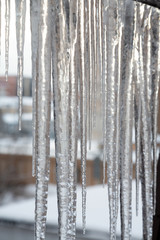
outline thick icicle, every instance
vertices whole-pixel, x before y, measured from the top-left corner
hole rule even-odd
[[[152,175],[151,154],[151,137],[150,132],[149,111],[148,107],[147,90],[145,81],[144,76],[143,60],[142,49],[142,36],[140,36],[140,53],[141,73],[141,87],[142,107],[142,127],[141,134],[142,140],[141,138],[142,150],[142,191],[143,211],[143,235],[144,239],[151,239],[152,233],[152,219],[153,215],[152,196]]]
[[[106,136],[104,136],[106,139],[106,149],[107,171],[107,175],[108,191],[109,199],[110,221],[110,239],[116,239],[116,228],[118,204],[117,192],[118,190],[118,165],[116,162],[116,151],[115,147],[116,141],[116,114],[117,108],[116,101],[117,79],[118,75],[117,68],[118,64],[117,62],[118,44],[117,25],[118,21],[117,16],[117,1],[110,0],[109,3],[107,13],[108,17],[107,26],[107,41],[107,80],[107,98],[106,96],[107,104],[105,116],[106,114],[107,118],[103,121],[106,121]]]
[[[50,111],[51,89],[51,1],[49,0],[48,1],[42,0],[39,6],[39,27],[38,50],[38,60],[37,64],[38,78],[38,92],[37,115],[38,126],[37,147],[36,170],[36,198],[35,221],[35,239],[40,240],[45,239],[46,220],[47,208],[48,184],[49,178],[50,156]]]
[[[84,20],[85,13],[84,2],[80,0],[79,3],[79,12],[80,18],[79,16],[80,28],[80,52],[81,72],[80,89],[81,97],[80,112],[81,132],[81,151],[82,171],[82,209],[83,229],[83,233],[85,233],[86,217],[86,152],[87,134],[87,93],[86,91],[87,87],[87,83],[85,77],[85,70],[84,53],[85,49],[84,42],[85,39],[84,36],[85,31],[84,30],[85,23]]]
[[[5,3],[5,71],[6,81],[8,81],[8,72],[9,62],[8,64],[9,60],[9,36],[10,20],[10,0],[6,0]]]
[[[132,146],[132,106],[133,102],[132,78],[132,53],[133,35],[132,37],[133,31],[133,1],[127,1],[126,4],[125,15],[124,38],[124,42],[122,48],[122,52],[121,79],[121,86],[120,90],[121,100],[121,104],[120,127],[120,186],[121,194],[120,192],[121,208],[121,229],[122,239],[130,239],[131,235],[131,202],[132,170],[131,168],[132,164],[131,160]]]
[[[70,1],[69,16],[70,20],[69,21],[70,26],[69,30],[70,44],[70,55],[68,56],[70,59],[69,88],[70,86],[69,93],[69,118],[70,122],[69,129],[70,132],[69,137],[69,177],[68,181],[69,187],[69,191],[68,212],[68,239],[72,240],[76,239],[76,195],[77,173],[76,175],[77,167],[77,123],[78,114],[77,110],[78,96],[78,79],[77,79],[75,74],[76,62],[76,44],[77,40],[78,12],[78,1],[72,0]]]
[[[152,10],[153,12],[151,21],[152,25],[151,30],[152,28],[152,56],[151,60],[152,80],[152,84],[151,103],[151,107],[152,129],[152,134],[153,154],[153,181],[154,179],[153,186],[153,201],[154,211],[155,213],[156,195],[156,188],[157,168],[157,123],[158,103],[158,98],[159,84],[159,80],[160,52],[160,32],[159,15],[159,11],[155,10]]]
[[[19,130],[21,130],[21,126],[22,110],[22,104],[23,86],[23,56],[24,42],[25,24],[26,6],[26,0],[17,0],[15,1],[16,11],[16,28],[17,42],[17,46],[18,64],[17,89],[17,93],[19,100]]]
[[[30,3],[30,15],[31,25],[31,29],[32,53],[32,107],[33,109],[37,109],[37,82],[38,82],[37,78],[38,74],[37,70],[38,64],[37,60],[38,42],[38,28],[39,20],[38,22],[39,16],[39,4],[38,0],[31,0]],[[35,176],[35,171],[36,167],[35,165],[36,161],[37,147],[37,136],[38,132],[37,125],[38,125],[37,118],[37,111],[32,111],[32,132],[33,136],[32,147],[32,175]]]
[[[55,121],[54,119],[55,127],[55,136],[56,158],[56,169],[57,185],[58,207],[59,236],[59,239],[63,240],[68,239],[68,225],[67,227],[68,219],[68,206],[69,202],[68,179],[69,157],[69,125],[70,127],[69,118],[69,113],[70,109],[69,104],[69,83],[70,61],[70,54],[69,50],[70,38],[68,34],[69,28],[69,1],[53,0],[52,5],[54,10],[53,15],[53,21],[55,28],[53,28],[52,41],[52,52],[53,74],[53,85],[54,109]]]

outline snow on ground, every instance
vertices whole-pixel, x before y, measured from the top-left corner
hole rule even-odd
[[[99,230],[109,232],[109,213],[108,204],[107,187],[103,188],[100,184],[96,186],[90,187],[87,188],[87,229],[93,230]],[[35,202],[34,198],[27,200],[23,200],[16,202],[11,203],[0,207],[0,218],[12,220],[25,221],[34,222],[34,206]],[[48,211],[47,223],[56,225],[58,224],[57,203],[56,191],[56,187],[50,184],[49,188]],[[135,211],[135,182],[133,182],[133,202],[132,206],[133,210],[133,216],[132,218],[133,222],[132,231],[132,236],[136,238],[142,239],[142,213],[141,209],[142,205],[140,200],[139,216],[137,218]],[[77,196],[77,228],[82,228],[81,199],[81,189],[78,185]],[[121,235],[120,234],[120,216],[118,216],[117,229],[117,234]],[[33,191],[33,187],[29,190],[29,187],[28,190],[29,191]]]

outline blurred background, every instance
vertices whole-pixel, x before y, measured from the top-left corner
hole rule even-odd
[[[27,5],[26,25],[24,59],[24,77],[23,104],[22,131],[18,131],[18,100],[16,94],[17,90],[16,86],[17,60],[15,28],[15,10],[14,1],[11,1],[10,39],[9,58],[9,75],[8,82],[5,81],[4,73],[5,73],[4,61],[5,57],[4,36],[4,7],[2,2],[2,37],[0,67],[0,240],[5,240],[14,239],[18,240],[23,238],[25,240],[33,239],[34,211],[35,178],[32,177],[32,90],[31,67],[31,51],[30,47],[31,43],[29,11],[29,5]],[[80,152],[78,149],[77,178],[78,184],[77,195],[78,193],[77,204],[77,239],[86,239],[99,240],[107,239],[109,230],[109,215],[108,204],[107,187],[102,188],[102,131],[100,101],[98,97],[97,110],[97,124],[93,131],[92,149],[88,151],[87,164],[87,229],[85,237],[82,235],[81,196],[81,177]],[[51,122],[51,166],[49,192],[47,226],[47,240],[54,239],[58,239],[57,234],[57,226],[58,222],[57,213],[56,184],[54,137],[53,122],[53,116]],[[135,208],[135,184],[133,180],[133,225],[132,229],[133,239],[141,239],[142,233],[141,199],[139,206],[139,215],[136,217]],[[158,119],[158,145],[160,148],[160,113]],[[120,235],[120,217],[118,217],[117,230],[118,237]],[[133,163],[135,160],[135,147],[133,138]],[[135,168],[133,168],[133,179],[135,176]]]

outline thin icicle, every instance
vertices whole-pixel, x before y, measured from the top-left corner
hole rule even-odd
[[[54,122],[55,126],[55,141],[56,163],[57,192],[58,204],[58,212],[59,234],[59,239],[68,239],[68,225],[67,227],[68,219],[68,212],[69,196],[68,185],[69,151],[69,125],[70,127],[69,112],[70,109],[69,104],[69,83],[70,61],[70,54],[69,50],[70,38],[68,34],[69,30],[69,2],[60,0],[52,0],[52,6],[54,10],[53,15],[52,42],[52,52],[53,74],[53,86],[54,108],[54,114],[55,118]]]
[[[156,189],[157,169],[157,122],[158,104],[158,100],[159,82],[159,78],[160,50],[160,43],[159,45],[160,39],[160,34],[159,15],[159,11],[155,10],[153,10],[151,22],[152,24],[151,30],[152,28],[152,56],[151,60],[152,78],[152,90],[151,101],[151,105],[152,127],[152,134],[153,154],[153,203],[154,211],[155,213],[156,199]]]
[[[6,0],[5,3],[5,71],[6,81],[8,81],[8,72],[9,62],[8,64],[9,60],[9,36],[10,20],[10,0]]]
[[[92,10],[92,5],[90,0],[88,0],[88,32],[89,38],[88,36],[89,42],[89,87],[88,92],[89,90],[89,95],[88,114],[88,131],[89,145],[89,149],[91,149],[91,145],[92,131],[92,111],[93,101],[92,97],[93,91],[93,54],[92,50],[93,42],[92,44],[93,39],[92,28],[92,13],[91,8]]]
[[[140,28],[139,23],[140,25],[140,20],[139,13],[140,15],[139,9],[139,5],[136,5],[135,14],[135,27],[134,34],[135,32],[134,40],[135,38],[134,45],[134,69],[134,106],[135,126],[135,134],[136,160],[136,184],[136,214],[138,217],[139,199],[139,184],[140,164],[140,148],[141,144],[140,140],[141,122],[141,97],[140,88],[141,84],[140,69],[140,64],[137,58],[138,58],[139,52],[139,34]]]
[[[93,60],[94,68],[93,85],[93,117],[92,115],[93,121],[93,127],[97,126],[96,125],[96,109],[97,103],[96,105],[97,97],[97,8],[98,10],[97,5],[97,0],[94,0],[93,3],[93,47],[94,53]]]
[[[120,185],[121,195],[120,193],[121,201],[121,231],[122,239],[131,239],[131,202],[132,170],[131,166],[132,164],[131,160],[132,144],[132,103],[133,105],[132,96],[132,91],[133,93],[132,86],[132,53],[133,35],[132,37],[133,31],[133,2],[127,0],[126,4],[125,15],[124,37],[124,41],[122,49],[122,61],[121,70],[122,68],[121,77],[121,87],[120,91],[121,97],[121,106],[120,129]]]
[[[102,65],[102,104],[103,122],[103,186],[104,186],[106,178],[106,162],[107,150],[107,138],[106,140],[107,132],[107,125],[106,127],[107,119],[107,23],[108,19],[107,10],[107,1],[104,2],[103,23],[103,42],[102,46],[103,48]]]
[[[99,85],[100,86],[99,91],[100,91],[98,95],[98,91],[97,94],[97,100],[100,96],[101,100],[101,105],[102,103],[102,93],[103,89],[102,84],[102,51],[103,53],[102,48],[102,38],[103,40],[102,33],[103,31],[102,30],[103,18],[102,20],[103,16],[103,2],[102,0],[98,0],[98,4],[97,2],[98,7],[98,11],[97,34],[97,40],[98,38],[97,45],[97,65],[98,63],[97,69],[98,67],[97,72],[97,85]]]
[[[2,3],[1,5],[1,0],[0,1],[0,57],[1,55],[1,27],[2,23],[1,25],[2,19],[2,15],[1,17],[2,13],[1,15],[2,10],[1,12],[2,5],[1,7]]]
[[[38,97],[37,116],[38,126],[37,147],[38,153],[37,151],[36,166],[36,198],[35,221],[35,239],[40,240],[45,239],[46,220],[47,210],[48,183],[49,179],[50,157],[50,111],[51,89],[51,1],[41,0],[39,7],[39,27],[38,50],[38,70],[37,68],[38,74]]]
[[[144,65],[144,76],[147,86],[147,95],[149,106],[148,104],[149,110],[149,114],[151,114],[151,79],[152,81],[151,74],[151,27],[152,29],[151,25],[152,7],[145,6],[145,12],[143,26],[143,42],[144,46],[143,49],[143,53],[144,61],[143,59]],[[150,115],[149,117],[151,117]],[[141,30],[142,32],[142,29]]]
[[[80,85],[81,101],[80,110],[81,134],[81,151],[82,171],[82,211],[83,229],[83,233],[85,233],[86,223],[86,164],[87,138],[87,93],[86,91],[87,87],[87,83],[85,79],[85,70],[84,53],[85,49],[84,42],[84,28],[85,24],[84,20],[85,12],[85,8],[84,2],[80,0],[79,3],[79,12],[80,18],[79,16],[80,26],[80,48],[81,68],[81,76]]]
[[[69,15],[70,21],[70,27],[69,31],[70,37],[70,76],[69,83],[70,87],[69,94],[69,104],[70,108],[69,113],[70,124],[69,129],[70,132],[69,137],[69,178],[68,182],[69,186],[68,217],[68,239],[72,240],[76,239],[76,196],[77,198],[76,192],[77,176],[76,172],[77,164],[77,122],[78,115],[77,108],[78,92],[77,94],[78,88],[78,79],[77,79],[75,74],[76,62],[75,63],[76,53],[77,30],[78,20],[78,1],[72,0],[70,2],[70,11]]]
[[[38,0],[31,0],[30,3],[30,15],[31,25],[31,29],[32,53],[32,107],[33,109],[37,109],[37,85],[38,80],[37,79],[38,72],[37,71],[37,67],[38,62],[37,61],[38,41],[38,27],[39,21],[38,23],[39,15],[39,4]],[[38,125],[37,118],[37,111],[32,111],[32,132],[33,136],[32,147],[32,175],[35,176],[35,172],[36,166],[35,167],[36,162],[37,148],[37,136],[38,132],[37,125]]]
[[[124,14],[122,10],[123,9],[124,11],[125,7],[125,3],[122,4],[120,1],[117,1],[118,8],[117,12],[118,16],[117,25],[118,43],[117,55],[116,56],[118,61],[116,66],[117,68],[117,84],[116,82],[117,89],[116,96],[117,94],[116,103],[116,109],[117,107],[116,114],[116,155],[115,163],[116,167],[116,188],[117,186],[116,193],[116,197],[118,200],[119,196],[119,185],[118,187],[119,181],[119,176],[120,166],[119,168],[120,162],[120,155],[119,157],[120,149],[120,116],[121,98],[120,94],[121,84],[121,74],[122,68],[121,70],[123,52],[121,51],[123,43],[124,29]],[[117,207],[116,212],[118,212],[118,208],[119,206],[117,202],[116,209]]]
[[[23,56],[24,42],[25,24],[26,6],[26,0],[17,0],[15,1],[16,11],[16,28],[17,42],[17,46],[18,64],[18,74],[17,79],[18,77],[17,84],[17,88],[18,86],[17,93],[19,100],[19,130],[21,130],[22,111],[22,104],[23,86]]]

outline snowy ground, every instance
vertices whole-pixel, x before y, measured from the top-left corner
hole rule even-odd
[[[98,186],[88,187],[87,192],[87,229],[92,230],[102,231],[109,232],[109,215],[108,204],[107,187],[104,188],[100,185],[96,185]],[[18,198],[13,202],[0,206],[0,219],[4,219],[21,221],[34,222],[34,186],[29,186],[26,190],[26,195],[33,196],[27,200]],[[48,211],[47,223],[57,225],[57,217],[58,219],[57,210],[57,205],[56,188],[54,185],[50,185],[49,188]],[[132,233],[133,239],[136,238],[142,239],[142,220],[141,207],[142,205],[140,201],[140,209],[138,218],[135,213],[135,183],[133,183],[133,214],[132,221],[133,219]],[[77,227],[78,229],[82,228],[81,201],[81,189],[82,188],[78,187],[77,194]],[[117,230],[117,234],[120,235],[120,217],[118,216]]]

